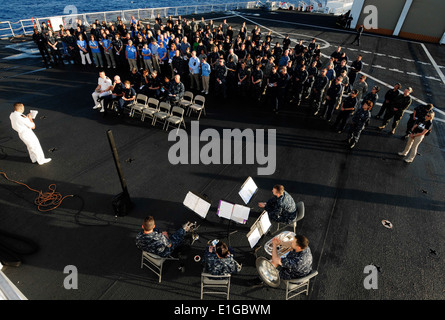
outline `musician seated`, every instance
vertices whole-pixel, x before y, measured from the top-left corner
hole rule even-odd
[[[186,232],[190,231],[190,229],[193,224],[190,221],[185,224],[170,237],[166,231],[162,232],[157,228],[155,226],[155,222],[153,216],[149,216],[144,219],[142,226],[142,230],[137,234],[135,241],[138,248],[146,252],[152,253],[162,257],[166,257],[170,255],[175,249],[183,243]]]
[[[234,258],[233,250],[227,246],[224,242],[220,241],[216,245],[212,245],[207,248],[204,253],[203,261],[204,265],[204,272],[209,273],[213,275],[223,275],[235,273],[241,271],[241,266]]]
[[[258,206],[268,212],[269,217],[272,221],[284,223],[289,224],[294,220],[297,214],[297,208],[294,200],[289,193],[284,190],[284,186],[278,184],[273,187],[272,192],[274,196],[266,202],[262,202],[258,203]]]
[[[289,280],[303,277],[307,275],[311,272],[313,259],[311,251],[308,245],[309,243],[308,239],[302,235],[296,235],[294,239],[290,242],[284,243],[276,237],[272,240],[272,263],[276,268],[281,266],[279,272],[281,280]],[[277,248],[279,245],[290,246],[291,250],[286,256],[279,256]]]

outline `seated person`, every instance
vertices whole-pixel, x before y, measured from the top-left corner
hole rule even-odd
[[[155,69],[152,73],[148,86],[146,91],[149,97],[150,97],[158,99],[160,95],[161,91],[161,81],[156,70]]]
[[[98,85],[95,90],[92,94],[92,97],[95,104],[93,108],[94,109],[96,109],[101,108],[100,112],[105,112],[104,107],[101,101],[104,97],[111,94],[112,85],[112,81],[106,76],[104,71],[100,71],[102,72],[99,72]]]
[[[159,229],[155,228],[155,222],[153,216],[149,216],[144,219],[142,226],[142,230],[137,235],[135,241],[138,248],[146,252],[152,253],[162,257],[166,257],[171,254],[174,250],[176,248],[183,243],[185,234],[191,229],[192,223],[188,222],[180,229],[176,231],[173,235],[169,236],[167,232],[160,232]]]
[[[300,235],[296,235],[292,242],[288,243],[287,246],[289,246],[293,249],[286,255],[281,257],[278,254],[277,246],[282,245],[287,245],[277,238],[272,239],[272,264],[276,267],[281,266],[279,271],[281,280],[287,280],[299,278],[307,276],[312,271],[312,262],[313,260],[311,251],[308,246],[309,242],[305,236]]]
[[[112,94],[105,97],[103,102],[105,109],[108,109],[110,105],[113,101],[118,100],[123,96],[125,87],[121,80],[120,76],[116,75],[114,78],[114,82],[112,88]]]
[[[136,97],[136,93],[134,89],[131,87],[131,83],[128,80],[124,82],[125,87],[123,90],[123,94],[119,100],[118,102],[119,106],[119,111],[122,115],[123,114],[124,108],[130,104],[134,101]]]
[[[229,247],[222,241],[218,241],[217,245],[212,245],[207,248],[204,253],[203,261],[204,265],[204,272],[209,273],[213,275],[222,275],[235,273],[241,271],[241,265],[234,260],[234,256]]]
[[[174,80],[175,81],[170,81],[168,93],[168,101],[173,104],[175,104],[179,102],[182,98],[184,96],[185,88],[183,84],[180,80],[180,75],[175,75]]]
[[[294,220],[297,214],[297,210],[295,202],[293,198],[284,190],[284,186],[278,184],[274,186],[272,191],[274,196],[266,202],[262,202],[258,203],[258,206],[268,212],[270,219],[276,222],[279,222],[289,224]]]

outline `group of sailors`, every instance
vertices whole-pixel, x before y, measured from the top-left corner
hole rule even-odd
[[[315,37],[306,46],[301,39],[293,48],[288,35],[276,42],[269,30],[265,36],[257,25],[249,32],[244,21],[237,34],[225,19],[218,25],[211,20],[200,20],[168,17],[165,22],[158,14],[154,24],[145,23],[132,17],[128,29],[119,16],[115,23],[96,20],[88,31],[79,18],[76,28],[66,29],[61,26],[56,36],[44,23],[40,32],[36,29],[34,38],[44,56],[45,48],[54,61],[59,61],[62,55],[81,64],[94,63],[99,68],[121,68],[122,77],[126,77],[136,94],[140,92],[162,100],[168,98],[168,89],[178,75],[185,89],[222,98],[236,97],[259,106],[266,106],[276,113],[287,107],[296,108],[304,101],[308,103],[313,113],[332,123],[333,130],[340,133],[348,128],[348,147],[354,148],[362,131],[370,121],[371,111],[378,99],[379,86],[368,87],[365,75],[361,74],[363,64],[361,54],[348,66],[349,58],[340,46],[322,63],[322,53]],[[393,119],[391,134],[394,134],[400,120],[412,101],[412,87],[406,87],[401,95],[402,84],[397,84],[393,90],[389,90],[377,118],[383,117],[380,131]],[[413,127],[408,127],[405,138],[411,134]],[[334,110],[338,110],[337,117],[333,122]],[[426,119],[418,118],[418,122]],[[417,124],[410,122],[409,126]]]

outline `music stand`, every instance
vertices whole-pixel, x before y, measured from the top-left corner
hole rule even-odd
[[[245,181],[241,187],[238,193],[240,197],[241,197],[245,204],[248,204],[256,192],[257,192],[258,188],[253,179],[249,176]]]
[[[269,218],[267,211],[263,211],[256,221],[253,224],[250,229],[250,230],[247,235],[247,238],[252,249],[253,249],[264,234],[266,234],[272,225]]]
[[[199,195],[198,194],[191,191],[189,191],[186,196],[183,202],[183,205],[190,210],[197,214],[202,218],[205,219],[208,212],[211,206],[211,202],[207,197]]]
[[[223,200],[220,200],[217,211],[217,215],[221,218],[224,218],[229,220],[227,232],[227,237],[230,246],[230,235],[236,233],[237,230],[230,232],[230,226],[232,220],[240,224],[246,224],[250,212],[250,208],[245,206],[240,205],[231,203]]]

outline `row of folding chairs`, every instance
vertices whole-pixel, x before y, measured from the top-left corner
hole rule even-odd
[[[141,120],[144,121],[148,116],[152,121],[152,125],[155,126],[158,122],[163,123],[163,130],[167,131],[170,125],[177,126],[177,133],[182,125],[186,128],[184,117],[184,114],[189,117],[192,112],[198,113],[198,121],[203,111],[205,115],[205,97],[200,95],[194,97],[192,92],[186,91],[183,98],[175,105],[171,106],[168,102],[160,101],[154,98],[150,98],[143,94],[137,94],[135,101],[130,107],[130,116],[134,117],[135,113],[141,115]]]

